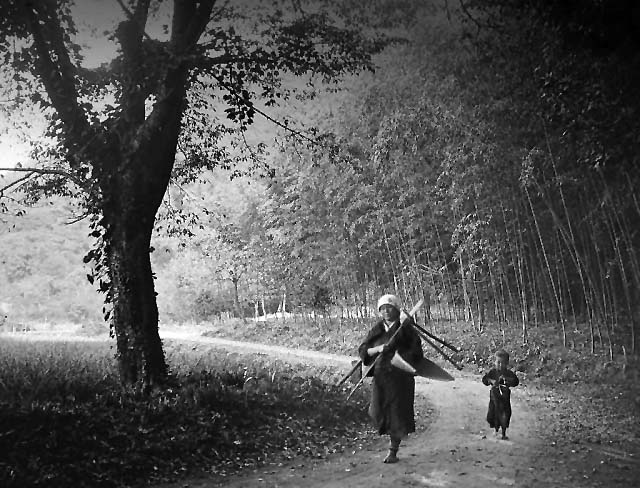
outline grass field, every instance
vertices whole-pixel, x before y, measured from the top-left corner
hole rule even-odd
[[[171,387],[147,395],[120,386],[109,341],[70,342],[13,338],[5,336],[0,338],[0,484],[4,488],[38,486],[137,486],[205,472],[223,476],[243,468],[277,463],[298,456],[318,458],[347,448],[356,448],[369,436],[366,415],[366,393],[363,389],[347,403],[345,391],[334,386],[343,371],[298,366],[260,356],[246,356],[186,346],[176,342],[164,341],[172,374]]]

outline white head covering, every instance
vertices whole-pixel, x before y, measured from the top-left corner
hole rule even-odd
[[[391,305],[397,309],[398,311],[402,311],[402,306],[400,301],[395,295],[389,294],[385,294],[378,300],[377,307],[380,311],[381,306],[387,304]]]

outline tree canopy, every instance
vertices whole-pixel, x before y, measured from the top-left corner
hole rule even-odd
[[[635,88],[638,80],[637,29],[631,6],[603,14],[598,2],[567,11],[538,2],[504,3],[465,2],[450,22],[442,16],[413,30],[410,45],[398,47],[374,77],[330,117],[326,127],[333,151],[288,147],[277,178],[269,187],[263,222],[276,254],[294,256],[280,268],[292,290],[302,290],[311,283],[329,289],[334,303],[364,306],[382,291],[393,290],[413,302],[420,296],[432,297],[433,311],[441,316],[460,314],[482,329],[488,322],[521,327],[526,342],[528,323],[556,322],[565,345],[570,331],[585,327],[593,348],[606,344],[610,354],[636,349],[638,274],[638,182],[638,97]]]
[[[157,329],[157,308],[149,257],[150,239],[155,217],[171,178],[193,179],[202,168],[235,167],[241,158],[260,165],[261,159],[243,144],[242,134],[263,110],[292,95],[298,88],[286,86],[286,77],[306,76],[324,83],[374,66],[371,57],[388,43],[377,34],[365,34],[372,10],[363,11],[348,3],[336,5],[332,2],[218,2],[214,0],[165,2],[148,0],[115,2],[118,20],[105,27],[96,3],[89,19],[81,19],[78,9],[84,3],[65,0],[11,0],[0,5],[0,42],[3,53],[3,68],[12,81],[5,91],[19,103],[37,104],[47,116],[49,143],[34,149],[35,166],[18,169],[36,178],[31,188],[46,192],[75,192],[70,183],[80,190],[97,244],[84,260],[94,263],[96,284],[106,295],[105,315],[113,321],[123,382],[154,384],[167,373]],[[95,67],[88,66],[80,33],[86,22],[115,46],[113,58]],[[375,6],[391,11],[395,9],[383,1]]]
[[[107,293],[130,288],[131,276],[117,274],[122,269],[135,270],[148,250],[152,221],[170,178],[194,185],[201,169],[226,168],[237,174],[257,166],[273,176],[240,214],[221,219],[206,215],[206,228],[191,245],[217,259],[213,274],[237,287],[234,302],[286,295],[289,305],[320,310],[332,308],[365,316],[377,294],[392,290],[408,301],[430,298],[429,313],[472,321],[477,326],[519,327],[526,342],[528,327],[541,321],[557,322],[562,341],[568,343],[572,331],[585,329],[593,350],[599,345],[613,354],[637,349],[638,291],[640,287],[637,227],[640,219],[638,157],[638,16],[633,3],[576,2],[568,9],[560,2],[443,2],[439,8],[414,2],[376,2],[364,13],[349,3],[312,2],[302,7],[260,9],[249,2],[212,10],[211,20],[188,56],[172,54],[180,14],[163,35],[150,28],[135,35],[142,50],[156,61],[142,71],[154,74],[149,80],[136,72],[132,51],[122,48],[110,64],[85,70],[70,49],[70,58],[79,68],[73,79],[78,86],[93,86],[98,100],[120,100],[102,107],[87,143],[97,145],[96,160],[66,161],[50,168],[55,179],[63,174],[88,183],[87,206],[95,217],[95,236],[100,244],[91,256]],[[329,80],[373,67],[372,53],[382,69],[350,83],[348,92],[307,105],[307,119],[317,130],[315,138],[281,138],[281,153],[272,153],[268,169],[259,144],[248,152],[245,131],[258,116],[274,119],[283,128],[294,126],[269,115],[277,102],[310,98],[316,92],[315,79]],[[408,16],[421,21],[402,27],[411,43],[388,47],[388,40],[349,27],[392,29]],[[154,297],[146,295],[148,316],[118,311],[114,323],[158,323]],[[146,285],[133,288],[153,291],[149,266],[133,274]],[[215,290],[202,290],[192,298],[199,304],[215,298]],[[89,151],[89,146],[68,147],[56,145],[59,154]],[[149,2],[149,19],[162,17],[163,7]],[[182,98],[169,88],[177,78],[184,80]],[[118,350],[145,350],[136,343],[123,341]],[[123,10],[125,25],[135,12],[138,3]],[[117,244],[137,242],[131,257]],[[154,114],[172,114],[173,129]],[[37,72],[21,79],[24,86],[35,81]],[[122,46],[128,42],[113,30],[113,39]],[[184,107],[179,118],[169,107]],[[11,52],[34,48],[28,42]],[[186,208],[179,217],[191,221]],[[144,218],[132,209],[145,208]],[[290,83],[300,75],[305,82]],[[146,233],[138,235],[141,221]]]

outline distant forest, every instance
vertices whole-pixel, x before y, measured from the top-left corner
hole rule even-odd
[[[637,353],[640,312],[640,52],[639,48],[640,13],[632,2],[578,2],[566,11],[556,2],[484,2],[466,2],[460,7],[424,8],[418,12],[423,20],[407,28],[407,42],[397,42],[378,56],[376,73],[355,76],[310,100],[292,101],[287,109],[316,133],[313,144],[265,121],[257,127],[255,138],[276,137],[268,152],[269,176],[247,170],[229,182],[230,173],[219,169],[171,186],[156,222],[152,256],[161,323],[207,322],[225,315],[248,317],[279,311],[325,314],[351,319],[370,318],[380,292],[396,292],[408,305],[424,297],[430,319],[471,321],[478,330],[496,325],[519,329],[526,341],[528,327],[554,322],[565,341],[569,330],[580,329],[589,334],[592,349],[605,348],[610,354]],[[81,258],[92,246],[85,223],[42,227],[43,223],[72,217],[73,209],[57,196],[51,205],[40,202],[20,216],[17,202],[4,202],[0,216],[2,261],[0,268],[0,297],[20,320],[101,321],[101,299],[87,281]]]

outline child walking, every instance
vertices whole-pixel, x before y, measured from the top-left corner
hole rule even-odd
[[[499,349],[494,356],[494,366],[483,376],[482,381],[484,385],[491,386],[489,406],[486,419],[492,429],[493,427],[497,434],[500,429],[502,430],[502,439],[507,439],[506,430],[509,426],[511,417],[510,388],[519,385],[519,380],[516,374],[512,371],[508,369],[509,361],[509,353],[503,349]]]

